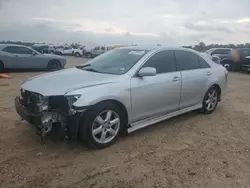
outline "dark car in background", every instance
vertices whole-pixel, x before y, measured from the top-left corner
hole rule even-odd
[[[222,59],[228,56],[229,54],[232,50],[231,48],[212,48],[204,52],[207,54],[211,56],[216,56],[220,58],[221,59]]]
[[[51,46],[47,45],[34,45],[30,47],[37,51],[44,54],[54,54],[55,52],[55,48]]]
[[[250,48],[239,48],[232,50],[229,55],[221,60],[221,64],[224,66],[228,67],[228,70],[234,71],[238,71],[242,70],[247,71],[250,73]]]

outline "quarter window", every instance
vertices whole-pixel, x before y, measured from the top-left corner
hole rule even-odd
[[[200,65],[197,55],[191,52],[185,51],[175,51],[176,61],[179,66],[180,71],[187,70],[199,69],[200,67]]]
[[[143,66],[144,67],[152,67],[156,69],[157,73],[157,74],[171,72],[176,71],[176,66],[175,62],[174,51],[161,51],[151,57]]]

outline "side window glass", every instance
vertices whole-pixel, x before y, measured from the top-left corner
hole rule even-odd
[[[20,54],[32,54],[32,50],[29,49],[24,47],[17,47],[17,53]]]
[[[161,51],[151,57],[143,66],[144,67],[152,67],[156,69],[157,73],[157,74],[171,72],[176,71],[176,66],[175,62],[174,51]]]
[[[181,51],[175,51],[176,61],[179,66],[180,70],[180,71],[189,70],[198,69],[200,68],[200,64],[196,54],[193,53],[188,51],[183,51],[179,50]]]
[[[230,50],[228,49],[221,49],[221,53],[219,54],[226,54],[224,55],[229,54]]]
[[[95,47],[94,51],[95,50],[100,50],[100,47]]]
[[[212,55],[216,54],[220,54],[220,50],[218,49],[216,50],[215,50],[210,54]]]
[[[198,56],[199,61],[200,65],[200,68],[210,68],[210,66],[203,58]]]
[[[105,47],[101,47],[101,50],[105,50]]]
[[[14,48],[12,46],[8,46],[6,47],[2,50],[2,51],[10,53],[15,53]]]

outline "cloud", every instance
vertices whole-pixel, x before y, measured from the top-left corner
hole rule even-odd
[[[248,27],[247,26],[250,22],[250,14],[249,10],[250,4],[250,0],[242,0],[238,1],[232,0],[157,0],[153,1],[137,0],[107,0],[103,1],[95,0],[90,1],[84,0],[52,0],[35,1],[33,0],[0,0],[1,11],[0,12],[0,36],[0,40],[4,39],[13,40],[17,38],[20,40],[31,40],[35,41],[40,40],[59,42],[72,41],[81,41],[84,43],[134,43],[188,44],[194,44],[198,41],[204,41],[205,43],[218,42],[223,38],[225,43],[236,43],[242,41],[249,42],[249,38],[247,34]]]
[[[211,32],[215,31],[222,32],[231,33],[232,31],[232,30],[224,26],[216,26],[205,24],[199,24],[187,23],[186,22],[185,27],[188,29],[196,31],[206,31]]]

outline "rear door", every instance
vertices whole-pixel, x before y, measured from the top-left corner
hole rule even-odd
[[[100,47],[95,47],[93,51],[92,50],[92,55],[95,56],[101,55],[100,54]]]
[[[212,74],[210,66],[206,63],[206,61],[192,52],[183,50],[176,50],[175,53],[176,61],[182,77],[182,83],[181,96],[180,109],[191,107],[200,104],[203,99],[204,96],[207,88],[209,78]]]

